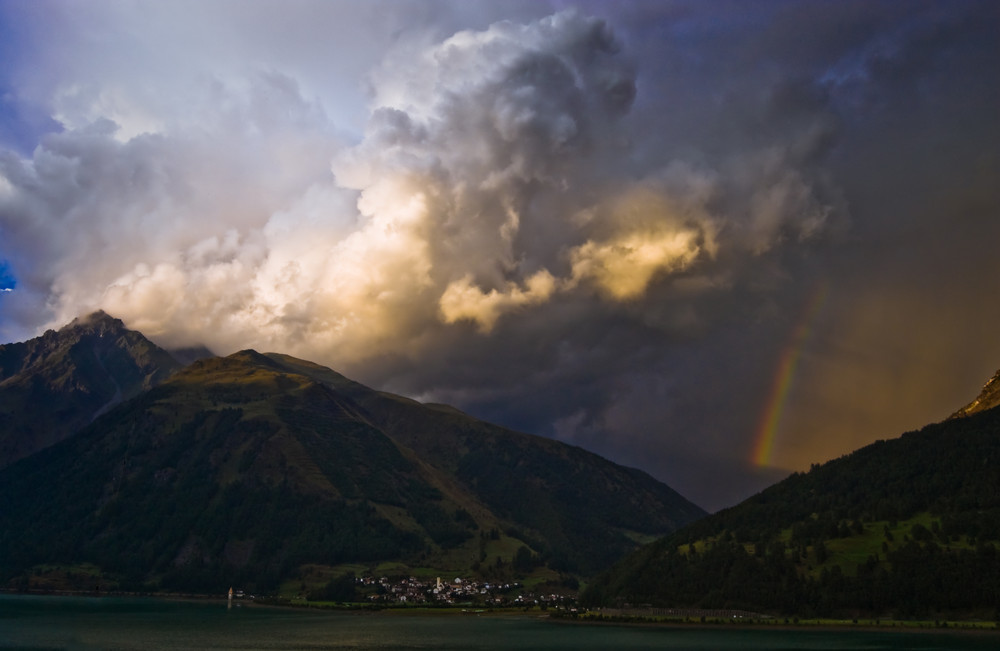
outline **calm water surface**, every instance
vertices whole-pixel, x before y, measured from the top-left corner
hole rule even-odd
[[[229,609],[225,602],[190,602],[155,599],[59,597],[0,595],[0,649],[161,650],[188,649],[466,649],[489,650],[514,649],[657,649],[702,651],[711,649],[786,650],[983,650],[1000,648],[1000,635],[984,634],[910,633],[849,631],[696,629],[681,627],[628,627],[558,623],[535,618],[510,616],[362,614],[244,606]]]

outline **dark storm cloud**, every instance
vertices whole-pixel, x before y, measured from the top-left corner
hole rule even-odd
[[[0,254],[18,285],[0,296],[0,334],[9,338],[100,306],[167,344],[205,343],[221,352],[252,346],[305,356],[377,386],[451,404],[504,424],[569,441],[647,470],[710,509],[732,502],[780,475],[945,414],[1000,364],[1000,347],[988,333],[999,282],[990,270],[997,225],[997,22],[993,3],[797,2],[534,2],[217,3],[103,3],[93,10],[55,1],[36,11],[5,4],[3,14],[30,34],[5,79],[16,106],[44,107],[58,126],[30,152],[14,137],[0,159]],[[814,320],[775,440],[774,468],[756,469],[749,461],[779,360],[819,286],[827,298]]]

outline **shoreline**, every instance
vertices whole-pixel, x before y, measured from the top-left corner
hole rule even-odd
[[[876,623],[870,618],[851,619],[817,618],[801,619],[797,622],[788,621],[783,617],[773,617],[766,619],[741,619],[733,620],[718,618],[704,621],[677,617],[664,617],[660,618],[638,615],[603,615],[593,611],[580,615],[560,615],[549,618],[555,622],[573,624],[607,626],[636,626],[716,629],[814,631],[844,631],[902,633],[963,633],[995,635],[1000,634],[1000,624],[987,620],[893,620]]]
[[[794,623],[783,617],[725,619],[710,618],[703,621],[692,617],[680,617],[619,614],[606,615],[596,611],[573,613],[557,610],[510,608],[482,608],[474,605],[454,606],[404,606],[400,605],[374,606],[367,604],[345,604],[334,602],[294,602],[289,599],[270,597],[255,598],[236,598],[232,601],[243,606],[363,615],[434,617],[521,617],[547,620],[555,624],[637,627],[664,627],[684,629],[774,630],[832,632],[848,631],[898,633],[946,633],[1000,635],[1000,624],[987,620],[894,620],[873,622],[871,618],[860,618],[856,621],[821,618],[800,619]],[[28,591],[0,588],[0,595],[36,597],[95,598],[126,598],[168,601],[213,602],[224,604],[229,602],[227,595],[211,595],[195,593],[134,592],[126,591],[72,591],[68,590]]]

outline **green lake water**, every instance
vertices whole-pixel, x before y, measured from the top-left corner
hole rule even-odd
[[[539,618],[511,616],[372,614],[258,607],[247,605],[228,607],[226,602],[104,597],[97,598],[0,595],[0,649],[144,650],[149,651],[184,649],[262,649],[285,650],[353,649],[559,649],[776,650],[990,650],[1000,649],[1000,635],[938,632],[841,631],[807,630],[697,628],[680,625],[637,627],[554,622]]]

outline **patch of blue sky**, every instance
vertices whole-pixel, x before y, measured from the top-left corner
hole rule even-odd
[[[62,125],[47,115],[45,111],[19,100],[11,89],[0,84],[0,147],[13,150],[24,156],[30,156],[41,139],[45,134],[62,131]]]
[[[8,261],[0,259],[0,292],[8,292],[13,291],[17,284],[17,282],[10,265]]]

